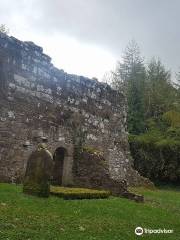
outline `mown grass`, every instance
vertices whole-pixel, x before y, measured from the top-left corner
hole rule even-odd
[[[21,186],[6,184],[0,184],[0,239],[7,240],[82,240],[97,240],[129,240],[141,238],[148,239],[171,239],[176,240],[180,239],[180,189],[159,189],[154,191],[140,188],[131,190],[145,195],[146,203],[138,203],[125,199],[112,197],[108,199],[94,200],[64,200],[54,196],[45,199],[24,195]],[[159,228],[174,229],[174,234],[160,234],[137,236],[134,233],[134,228],[138,226],[155,229]]]

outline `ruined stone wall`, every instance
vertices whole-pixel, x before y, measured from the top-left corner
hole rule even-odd
[[[118,93],[106,84],[80,76],[68,74],[62,70],[55,68],[51,62],[51,58],[43,53],[43,49],[31,42],[24,42],[0,33],[0,181],[13,181],[24,173],[27,158],[35,145],[35,141],[38,136],[45,140],[48,139],[48,146],[52,153],[59,147],[63,147],[67,149],[67,153],[65,164],[67,165],[64,175],[64,182],[69,182],[72,177],[73,155],[73,138],[77,138],[77,131],[83,133],[85,145],[93,147],[104,153],[105,158],[108,162],[109,169],[111,177],[118,180],[125,179],[130,182],[134,173],[131,167],[132,163],[129,157],[129,149],[127,141],[126,122],[126,106],[124,96]]]

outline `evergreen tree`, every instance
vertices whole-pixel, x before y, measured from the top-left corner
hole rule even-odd
[[[172,85],[171,82],[171,76],[170,71],[166,70],[159,59],[157,61],[154,57],[150,62],[147,67],[146,90],[145,98],[146,110],[146,118],[157,118],[164,113],[172,108],[175,98],[175,90]]]
[[[145,127],[144,122],[144,100],[145,78],[146,76],[144,64],[144,60],[141,56],[139,47],[135,41],[131,41],[125,50],[122,60],[124,61],[118,63],[116,71],[114,74],[113,84],[118,90],[122,91],[122,88],[125,93],[127,98],[128,106],[128,130],[130,133],[137,134],[144,132]]]
[[[176,72],[176,77],[177,83],[175,83],[176,93],[177,102],[176,103],[178,111],[180,112],[180,70],[177,74]]]

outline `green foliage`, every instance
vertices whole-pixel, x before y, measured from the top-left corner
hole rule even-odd
[[[52,194],[65,199],[67,200],[70,199],[70,200],[77,199],[93,199],[104,198],[108,198],[110,196],[110,192],[109,191],[97,190],[81,188],[75,188],[59,187],[51,186],[50,190],[51,194]]]
[[[112,85],[118,90],[126,93],[127,100],[128,106],[128,116],[127,120],[128,130],[130,134],[136,134],[136,135],[144,133],[146,131],[146,127],[145,123],[152,119],[160,120],[161,125],[161,118],[164,113],[170,111],[179,111],[180,107],[180,88],[177,87],[175,88],[171,81],[171,76],[170,71],[166,70],[166,69],[159,59],[153,58],[145,68],[144,60],[141,56],[139,48],[137,44],[133,41],[128,45],[122,58],[123,61],[117,65],[117,68],[114,74]]]
[[[165,121],[171,126],[175,128],[178,127],[180,127],[180,112],[179,112],[173,110],[166,112],[163,116],[163,120]]]
[[[167,137],[172,138],[176,140],[179,140],[180,138],[180,127],[172,128],[174,127],[170,127],[168,128],[166,133]]]
[[[165,68],[159,59],[157,61],[154,57],[148,65],[146,70],[147,74],[146,78],[145,89],[144,101],[146,106],[146,113],[145,115],[146,119],[151,118],[157,118],[165,112],[170,110],[173,106],[175,98],[174,97],[175,93],[175,89],[173,87],[171,83],[171,76],[169,71],[165,69]]]
[[[128,130],[130,134],[134,134],[129,137],[130,146],[132,155],[135,161],[135,166],[141,174],[154,180],[169,181],[178,182],[180,179],[180,164],[179,160],[180,144],[180,88],[172,84],[170,71],[166,70],[166,69],[159,59],[153,58],[145,68],[144,62],[141,56],[139,48],[135,42],[131,42],[128,46],[123,57],[123,62],[118,65],[115,73],[114,74],[114,80],[113,84],[119,91],[123,90],[126,94],[128,106],[128,118],[127,120]],[[180,80],[180,73],[178,76]]]
[[[166,112],[161,119],[149,120],[148,125],[149,129],[146,133],[138,136],[130,136],[129,140],[131,152],[134,159],[135,168],[144,176],[149,178],[154,181],[178,182],[180,179],[180,160],[179,156],[180,150],[180,127],[173,127],[179,124],[177,116],[179,116],[179,113],[171,112]]]
[[[144,64],[143,58],[141,57],[140,50],[136,42],[130,42],[125,51],[123,58],[123,62],[118,64],[114,77],[113,84],[119,91],[123,90],[126,94],[128,105],[128,129],[130,133],[135,134],[143,133],[145,128],[144,123],[144,91],[146,74]]]
[[[27,239],[36,240],[60,240],[81,240],[117,240],[121,239],[129,240],[136,239],[134,230],[137,226],[148,227],[153,229],[162,228],[174,229],[174,233],[165,236],[161,234],[154,236],[154,239],[162,240],[167,239],[172,240],[179,239],[180,219],[180,210],[179,206],[180,198],[180,192],[178,188],[158,189],[154,191],[145,189],[132,189],[145,197],[145,203],[141,204],[122,198],[111,197],[107,199],[82,200],[64,201],[63,199],[53,196],[46,198],[37,198],[22,194],[22,187],[11,184],[0,184],[0,239],[19,240]],[[142,237],[149,239],[153,239],[152,235]]]

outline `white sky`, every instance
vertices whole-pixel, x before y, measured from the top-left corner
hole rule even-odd
[[[51,57],[54,65],[59,68],[69,73],[85,76],[92,78],[92,77],[96,77],[101,80],[106,72],[110,71],[115,68],[116,63],[116,59],[114,55],[106,50],[95,45],[87,44],[83,43],[72,37],[72,38],[63,34],[58,33],[51,35],[44,36],[40,34],[36,34],[32,32],[22,28],[18,31],[11,28],[10,34],[22,40],[32,41],[43,48],[43,51]]]
[[[29,16],[31,13],[30,9],[22,9],[24,10],[20,16],[19,13],[15,8],[10,16],[6,15],[3,20],[0,15],[0,23],[6,24],[6,25],[10,30],[10,35],[24,41],[32,41],[43,48],[44,53],[48,54],[52,59],[52,63],[57,67],[69,73],[85,76],[90,78],[95,77],[102,80],[105,73],[110,71],[115,68],[116,63],[117,59],[111,52],[106,49],[94,44],[86,43],[77,39],[73,36],[71,37],[60,31],[58,31],[48,34],[48,31],[46,32],[32,28],[29,23]],[[37,19],[40,17],[39,13],[33,12],[33,17]],[[11,0],[6,0],[6,3],[4,0],[4,6],[12,8],[7,3]],[[0,4],[1,7],[1,1]]]
[[[173,72],[177,72],[180,65],[180,46],[179,42],[180,36],[180,31],[178,25],[180,21],[180,16],[179,12],[180,6],[180,0],[0,0],[0,24],[6,24],[10,30],[10,34],[22,40],[31,41],[43,48],[45,53],[51,57],[55,66],[67,72],[82,75],[89,77],[97,77],[100,81],[105,73],[115,68],[116,61],[120,59],[122,52],[130,40],[135,39],[139,45],[142,52],[142,55],[146,57],[146,63],[152,56],[159,57],[168,69],[172,69]]]

